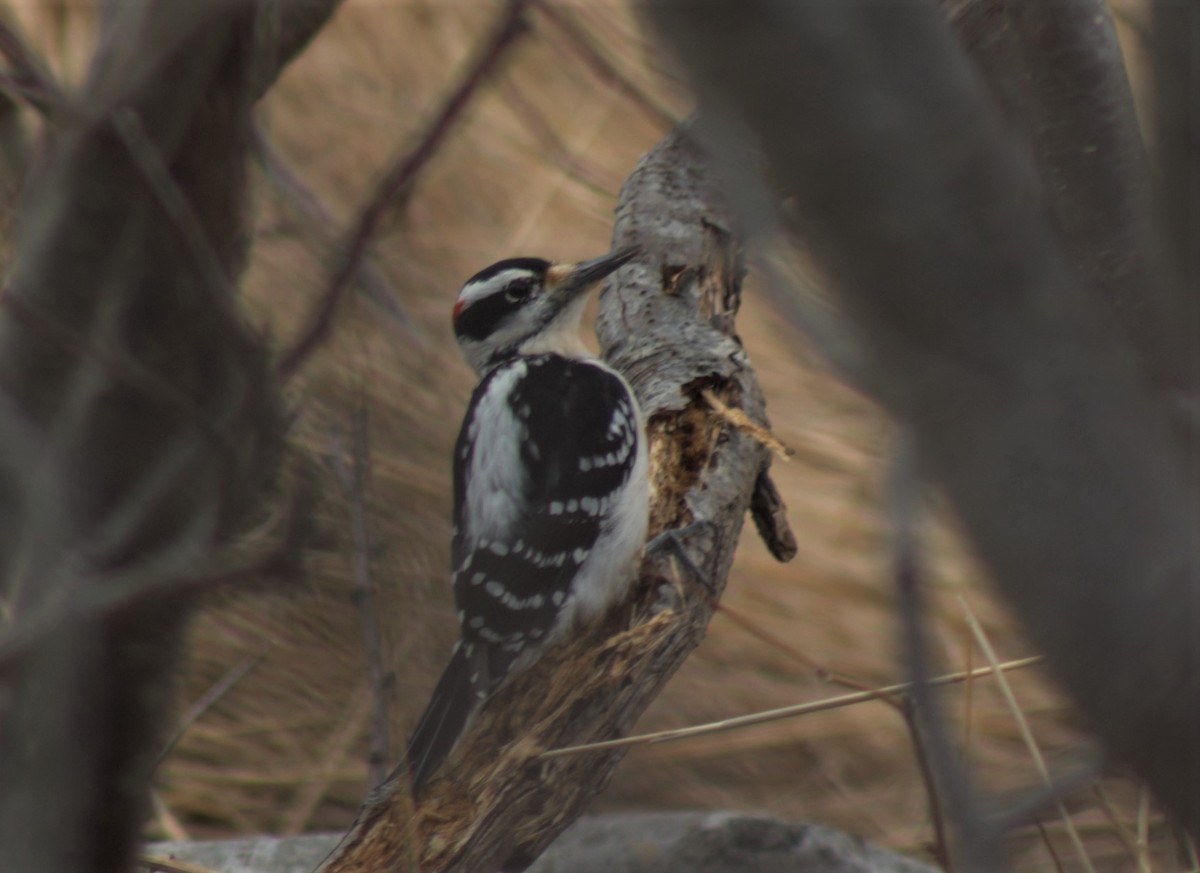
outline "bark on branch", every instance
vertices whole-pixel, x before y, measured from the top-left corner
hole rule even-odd
[[[617,751],[538,759],[543,751],[618,737],[628,732],[664,684],[701,639],[726,576],[753,491],[770,459],[761,445],[714,413],[699,396],[705,388],[765,425],[763,398],[733,327],[741,292],[740,243],[710,176],[683,132],[666,137],[637,167],[621,191],[613,244],[643,246],[639,260],[622,271],[603,293],[598,333],[606,356],[629,377],[647,414],[653,487],[651,534],[704,521],[683,538],[685,551],[706,577],[701,581],[673,568],[669,558],[647,559],[632,598],[577,640],[562,644],[485,705],[452,758],[428,788],[419,809],[414,810],[402,779],[391,783],[368,806],[323,873],[365,872],[409,861],[424,871],[520,870],[530,863],[609,781],[623,754]]]

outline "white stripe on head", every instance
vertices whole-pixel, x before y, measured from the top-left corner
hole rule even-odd
[[[458,298],[459,302],[468,305],[493,294],[501,290],[511,282],[522,277],[541,278],[526,268],[510,268],[481,280],[469,281],[462,289]]]

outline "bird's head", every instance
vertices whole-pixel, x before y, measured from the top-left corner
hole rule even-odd
[[[574,264],[558,264],[535,258],[515,258],[497,262],[471,277],[463,287],[453,308],[453,325],[456,337],[468,362],[481,375],[498,364],[516,355],[552,352],[573,356],[587,355],[577,334],[587,290],[630,260],[638,253],[636,248],[623,248],[598,258]]]

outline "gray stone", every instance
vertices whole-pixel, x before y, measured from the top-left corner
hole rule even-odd
[[[669,812],[616,814],[583,818],[566,831],[530,869],[529,873],[936,873],[934,868],[833,829],[817,825],[783,822],[769,816],[738,813]],[[163,843],[148,846],[147,855],[177,858],[222,873],[310,873],[338,843],[336,834],[282,838],[267,837],[219,842]]]
[[[320,834],[285,837],[256,837],[236,840],[156,843],[147,846],[142,854],[154,858],[177,859],[221,873],[311,873],[337,844],[341,835]]]
[[[530,869],[530,873],[935,873],[933,868],[828,827],[783,821],[764,815],[721,812],[717,813],[651,813],[610,815],[584,818],[569,828]]]

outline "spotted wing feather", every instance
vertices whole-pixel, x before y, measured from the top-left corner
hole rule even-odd
[[[523,652],[546,642],[576,572],[600,537],[609,497],[627,481],[633,466],[638,418],[625,384],[609,370],[590,362],[545,355],[518,360],[514,365],[527,368],[506,398],[519,434],[510,463],[524,475],[514,483],[514,524],[502,535],[479,536],[469,510],[473,502],[466,475],[455,476],[454,585],[465,645],[486,650],[486,677],[478,677],[478,693],[489,694]],[[459,442],[460,471],[470,470],[470,456],[490,435],[477,433],[472,440],[465,431]],[[477,388],[472,407],[485,396],[494,373]]]
[[[495,690],[516,661],[549,641],[571,583],[603,532],[610,497],[629,480],[637,454],[637,413],[625,385],[615,374],[596,364],[550,355],[519,358],[492,371],[475,390],[454,453],[455,530],[452,545],[455,596],[460,613],[461,639],[407,748],[407,764],[414,794],[420,794],[465,729],[481,701]],[[483,404],[504,404],[485,415],[478,415]],[[498,529],[496,518],[512,522]]]

